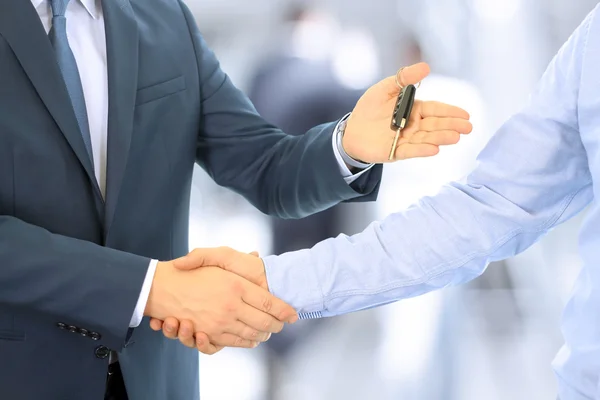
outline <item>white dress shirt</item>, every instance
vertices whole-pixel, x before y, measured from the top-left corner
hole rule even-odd
[[[106,183],[107,148],[108,102],[108,80],[105,29],[103,14],[100,0],[71,0],[66,11],[67,27],[67,34],[72,51],[77,62],[85,99],[90,131],[96,177],[103,195],[105,195]],[[137,327],[141,323],[158,261],[152,259],[135,309],[129,327]],[[49,32],[52,25],[52,13],[49,0],[31,0],[39,15],[46,32]],[[346,166],[336,145],[336,136],[340,132],[336,128],[336,133],[332,139],[332,145],[342,175],[347,183],[351,183],[368,169],[366,169],[353,176]]]

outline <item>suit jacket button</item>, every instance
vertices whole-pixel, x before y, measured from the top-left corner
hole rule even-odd
[[[85,337],[88,336],[89,332],[88,330],[82,328],[78,330],[78,331],[80,335]]]
[[[77,327],[72,325],[70,325],[67,327],[68,331],[73,333],[77,332]]]
[[[92,340],[97,341],[101,339],[101,335],[99,333],[95,332],[89,332],[89,336]]]
[[[61,322],[58,322],[56,325],[58,328],[63,330],[67,328],[67,325]]]
[[[105,346],[102,345],[97,347],[96,346],[95,353],[96,358],[101,359],[105,359],[109,356],[110,352],[110,350]]]

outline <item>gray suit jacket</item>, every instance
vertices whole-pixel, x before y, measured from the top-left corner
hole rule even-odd
[[[334,123],[318,127],[299,137],[288,136],[263,120],[243,94],[234,87],[203,40],[188,9],[176,0],[103,0],[107,37],[109,85],[108,157],[106,201],[102,200],[50,42],[30,1],[4,0],[0,1],[0,397],[4,399],[102,399],[107,371],[107,349],[118,350],[127,388],[131,400],[186,400],[198,398],[198,353],[149,330],[146,319],[135,331],[128,326],[151,258],[167,260],[188,252],[188,214],[192,167],[196,161],[220,184],[240,193],[263,212],[285,218],[303,217],[348,199],[374,200],[382,171],[378,167],[349,187],[342,179],[330,144]]]

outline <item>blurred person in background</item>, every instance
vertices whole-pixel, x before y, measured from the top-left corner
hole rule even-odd
[[[0,3],[0,352],[1,398],[30,400],[39,398],[132,400],[197,399],[199,395],[198,353],[152,331],[142,317],[164,318],[173,315],[192,320],[196,330],[205,329],[207,339],[220,346],[253,347],[297,318],[293,309],[254,283],[215,268],[182,273],[169,261],[188,252],[189,198],[194,162],[203,167],[217,183],[239,193],[264,213],[287,218],[302,217],[345,201],[374,201],[394,135],[389,126],[397,89],[393,76],[372,87],[358,102],[349,118],[322,125],[299,136],[289,136],[261,118],[247,98],[232,83],[205,42],[188,8],[181,1],[89,0],[5,0]],[[468,133],[471,128],[466,111],[442,103],[419,102],[393,159],[436,155],[439,145],[456,143],[460,132]],[[422,64],[404,70],[404,83],[416,83],[427,75],[429,66]]]
[[[600,171],[600,84],[598,64],[600,60],[600,6],[597,6],[585,19],[553,59],[525,107],[505,123],[481,152],[475,169],[463,180],[447,184],[434,196],[426,197],[406,210],[389,216],[379,223],[374,223],[361,233],[350,237],[342,235],[322,242],[312,248],[262,259],[221,249],[199,250],[194,257],[178,261],[178,269],[194,268],[200,259],[204,265],[216,265],[239,274],[269,289],[295,307],[303,318],[322,318],[378,306],[472,280],[483,273],[489,262],[511,257],[530,247],[554,227],[568,220],[587,206],[592,206],[580,235],[580,249],[584,264],[564,313],[563,328],[565,343],[553,362],[558,382],[560,400],[600,399],[600,235],[598,230],[600,211],[594,201]]]
[[[365,90],[352,90],[342,85],[335,75],[331,57],[335,43],[335,29],[329,15],[318,12],[303,2],[294,5],[286,14],[286,23],[292,25],[289,40],[284,43],[279,51],[262,61],[250,83],[249,98],[262,117],[287,133],[295,136],[302,135],[310,128],[343,117],[356,103]],[[340,207],[332,208],[298,220],[271,219],[273,232],[273,254],[279,254],[311,246],[327,238],[335,236],[341,232]],[[314,33],[310,37],[307,32]]]
[[[279,39],[282,43],[279,49],[265,58],[259,65],[250,83],[249,98],[263,118],[291,135],[303,135],[309,128],[343,117],[356,103],[364,90],[351,89],[343,85],[335,74],[333,62],[339,29],[333,16],[317,10],[307,2],[301,1],[290,5],[284,15],[284,34]],[[272,254],[278,254],[310,247],[319,242],[343,232],[344,210],[341,206],[336,206],[318,213],[298,220],[271,218],[272,238]],[[268,392],[265,400],[278,398],[278,392],[282,389],[287,355],[309,335],[318,335],[318,328],[325,328],[320,319],[301,325],[291,325],[265,343],[268,377]]]

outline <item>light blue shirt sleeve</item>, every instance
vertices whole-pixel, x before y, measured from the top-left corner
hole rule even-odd
[[[382,221],[373,223],[362,232],[353,236],[342,235],[322,242],[310,249],[264,258],[271,293],[295,307],[303,318],[333,316],[381,305],[473,279],[481,274],[489,262],[510,257],[528,248],[551,228],[578,213],[592,200],[591,178],[585,149],[578,130],[578,99],[589,21],[589,16],[554,58],[524,109],[508,120],[494,136],[478,158],[478,167],[462,182],[454,182],[444,186],[436,196],[424,198],[407,210],[390,215]]]

